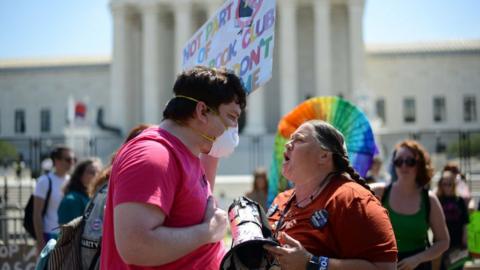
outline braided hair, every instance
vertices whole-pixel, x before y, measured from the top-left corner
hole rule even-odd
[[[336,170],[339,174],[343,173],[347,173],[354,181],[360,185],[373,193],[373,192],[367,184],[365,180],[362,178],[360,176],[350,164],[345,143],[344,137],[336,128],[329,124],[321,120],[311,120],[306,123],[310,124],[314,127],[315,133],[315,137],[322,147],[333,153],[332,154],[333,162]]]

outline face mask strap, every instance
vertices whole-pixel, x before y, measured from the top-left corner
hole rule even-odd
[[[216,137],[211,136],[204,134],[201,132],[197,130],[192,127],[188,126],[184,123],[180,121],[175,121],[178,125],[185,126],[189,127],[191,129],[200,136],[205,139],[213,143],[216,139]]]
[[[228,125],[226,124],[218,111],[205,104],[209,110],[213,112],[215,115],[219,117],[221,122],[225,129],[226,130],[228,129]],[[182,98],[190,100],[199,103],[197,102],[201,102],[200,101],[194,98],[188,96],[180,95],[176,95],[175,98]],[[209,138],[208,140],[210,140]]]
[[[190,100],[199,103],[197,102],[201,102],[200,101],[194,98],[188,96],[180,95],[176,95],[175,98],[182,98]]]

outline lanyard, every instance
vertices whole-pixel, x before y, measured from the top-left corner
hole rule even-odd
[[[286,215],[292,204],[293,199],[295,195],[294,192],[287,202],[285,209],[280,213],[280,218],[277,222],[275,228],[275,230],[273,236],[276,240],[278,238],[278,234],[280,229],[284,222],[285,218]]]
[[[276,240],[277,239],[279,231],[285,220],[286,215],[288,212],[292,204],[293,199],[295,196],[295,192],[293,192],[291,196],[288,200],[286,204],[285,208],[280,214],[280,218],[277,222],[275,228],[275,230],[273,236]],[[334,175],[339,173],[335,170],[334,172],[330,172],[323,180],[320,189],[323,189],[326,185],[328,180]]]

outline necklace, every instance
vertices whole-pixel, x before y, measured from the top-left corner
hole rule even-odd
[[[301,204],[309,199],[309,201],[307,202],[309,202],[313,201],[314,197],[317,197],[315,196],[319,194],[317,194],[320,189],[321,186],[323,186],[323,182],[322,185],[318,186],[312,194],[301,200],[296,202],[295,205],[298,207],[300,207],[300,205],[303,205]]]
[[[274,235],[273,233],[274,238],[278,238],[278,233],[281,229],[284,224],[285,218],[290,215],[291,215],[295,214],[289,211],[295,197],[295,192],[293,192],[293,193],[288,200],[284,209],[280,213],[280,217],[278,221],[276,222],[274,230]],[[321,184],[319,185],[314,193],[308,197],[304,199],[303,199],[299,202],[295,203],[296,207],[300,208],[302,208],[298,205],[309,199],[311,200],[309,202],[314,201],[313,200],[317,194],[318,195],[328,182],[331,177],[340,172],[330,172],[323,180]]]
[[[332,176],[338,172],[330,172],[323,180],[321,184],[317,187],[311,195],[295,203],[295,206],[298,207],[304,207],[309,203],[313,201],[313,199],[317,197],[318,195],[323,189],[329,181]],[[308,199],[308,203],[303,203],[307,201]]]

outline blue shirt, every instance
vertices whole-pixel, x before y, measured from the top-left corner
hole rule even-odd
[[[90,199],[86,194],[76,191],[71,191],[65,195],[62,200],[59,206],[58,211],[58,224],[65,224],[77,217],[83,215],[86,206]]]

